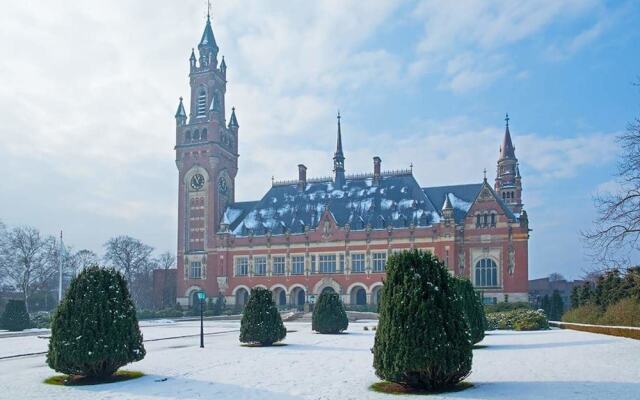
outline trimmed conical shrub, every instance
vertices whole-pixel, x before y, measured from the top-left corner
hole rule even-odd
[[[312,314],[312,330],[322,334],[334,334],[339,333],[347,329],[348,325],[348,320],[344,306],[337,293],[324,292],[320,296]]]
[[[261,288],[253,288],[241,318],[240,343],[257,344],[264,346],[269,346],[284,339],[286,335],[286,330],[283,323],[274,301],[271,291]]]
[[[454,279],[443,264],[428,252],[415,250],[391,255],[386,265],[387,274],[382,290],[378,327],[373,348],[375,373],[382,379],[415,388],[430,390],[440,390],[452,387],[469,375],[472,363],[472,347],[469,328],[463,313],[462,302],[455,289]]]
[[[455,281],[458,293],[463,303],[463,309],[465,318],[469,326],[473,345],[474,344],[482,341],[485,335],[486,323],[486,318],[484,314],[484,307],[478,293],[474,289],[473,285],[467,278],[456,278]]]
[[[21,300],[9,300],[7,304],[0,320],[0,328],[12,331],[21,331],[30,327],[30,319],[26,309],[25,302]]]
[[[125,280],[121,274],[113,269],[106,269],[95,266],[83,270],[71,283],[66,295],[56,311],[52,323],[47,362],[52,369],[70,375],[77,375],[95,378],[105,378],[111,376],[121,367],[129,363],[142,360],[146,354],[133,303]]]

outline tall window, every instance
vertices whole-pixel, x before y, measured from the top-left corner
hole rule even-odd
[[[372,257],[373,271],[374,272],[384,272],[385,270],[386,258],[386,253],[373,253]]]
[[[356,273],[360,273],[365,272],[365,254],[359,253],[361,254],[351,254],[351,271]]]
[[[311,273],[314,274],[316,273],[316,257],[315,255],[311,255]]]
[[[339,267],[339,272],[344,272],[345,259],[345,255],[344,254],[340,254],[339,257],[339,262],[338,269]]]
[[[293,256],[292,259],[292,275],[300,275],[304,274],[304,256]]]
[[[494,287],[498,286],[498,277],[497,264],[493,260],[488,258],[480,259],[476,264],[475,269],[475,286],[484,287]]]
[[[235,259],[235,270],[236,276],[247,276],[248,274],[248,268],[249,264],[248,257],[239,257]]]
[[[254,274],[257,275],[262,276],[266,275],[266,257],[264,256],[256,256],[258,257],[254,257]]]
[[[201,279],[202,275],[202,266],[201,262],[191,262],[190,273],[190,279]]]
[[[491,217],[491,226],[494,227],[496,226],[496,214],[492,213],[490,217]]]
[[[283,256],[274,256],[273,258],[273,262],[272,271],[273,275],[284,275],[285,271],[285,257]]]
[[[207,98],[206,91],[204,88],[200,88],[198,94],[196,107],[197,109],[197,116],[200,117],[205,115],[207,106],[206,104]]]
[[[319,265],[320,273],[336,273],[336,255],[334,254],[329,255],[323,254],[319,256]]]

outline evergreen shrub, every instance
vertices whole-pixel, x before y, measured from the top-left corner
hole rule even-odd
[[[56,311],[52,323],[47,362],[51,368],[64,374],[102,379],[108,379],[121,367],[129,363],[142,360],[146,354],[143,344],[143,338],[139,328],[134,304],[132,300],[125,280],[121,274],[113,269],[106,269],[95,266],[84,269],[71,283],[66,295]]]
[[[487,330],[542,330],[549,329],[548,321],[543,310],[532,310],[518,309],[516,310],[504,312],[487,314]]]
[[[11,331],[21,331],[31,327],[30,319],[26,309],[25,302],[21,300],[9,300],[0,319],[0,328]]]
[[[385,380],[414,388],[432,391],[452,388],[470,374],[472,362],[472,345],[469,327],[464,315],[462,302],[456,292],[454,279],[443,264],[429,252],[414,250],[391,255],[386,265],[387,275],[382,289],[379,320],[373,349],[374,359],[373,365],[377,376]]]
[[[322,334],[337,334],[347,329],[348,325],[348,320],[344,306],[337,293],[324,292],[320,296],[312,314],[312,330]]]
[[[479,295],[475,290],[472,283],[467,278],[456,278],[455,281],[458,294],[462,300],[464,315],[470,328],[472,343],[475,344],[483,340],[485,335],[486,323],[486,319],[483,306],[482,301]]]
[[[599,324],[600,319],[603,313],[599,306],[592,304],[585,304],[567,311],[562,317],[562,321],[572,323],[595,324]]]
[[[282,321],[281,317],[273,300],[272,292],[263,288],[253,288],[241,318],[240,342],[250,344],[255,344],[265,346],[269,346],[284,339],[286,335],[286,330]]]
[[[500,303],[489,305],[484,305],[485,313],[487,314],[499,312],[511,311],[520,309],[524,309],[531,310],[532,308],[530,304],[526,302],[500,302]]]
[[[625,326],[640,327],[640,301],[632,298],[626,298],[608,307],[600,319],[600,324],[614,326]]]

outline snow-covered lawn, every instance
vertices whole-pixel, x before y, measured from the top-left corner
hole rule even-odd
[[[310,323],[294,322],[285,324],[291,330],[284,342],[288,345],[265,348],[240,347],[237,332],[223,332],[240,328],[237,322],[207,322],[206,332],[222,332],[205,337],[205,348],[200,350],[198,337],[149,342],[145,344],[148,353],[146,359],[125,368],[142,371],[147,375],[140,379],[113,384],[79,387],[59,387],[42,384],[42,380],[56,373],[45,366],[44,355],[0,361],[0,399],[66,399],[70,400],[89,399],[261,399],[366,399],[399,398],[372,392],[367,387],[378,380],[373,371],[371,349],[375,332],[362,330],[373,323],[352,323],[347,335],[321,335],[310,332]],[[474,350],[473,373],[468,379],[475,386],[466,391],[428,398],[494,399],[640,399],[640,341],[567,330],[553,330],[540,332],[492,332],[482,343],[485,347]],[[146,339],[199,333],[197,321],[171,324],[147,324],[142,328]],[[0,339],[0,357],[11,354],[46,350],[46,340],[33,337]]]

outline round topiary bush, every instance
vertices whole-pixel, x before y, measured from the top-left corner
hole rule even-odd
[[[135,307],[131,299],[126,282],[122,275],[113,269],[106,269],[95,266],[83,270],[72,282],[62,302],[57,309],[52,322],[47,362],[52,369],[65,374],[82,376],[101,379],[108,379],[121,367],[129,363],[142,360],[146,354],[143,344],[143,338],[138,325]]]
[[[9,300],[7,304],[0,320],[0,328],[12,331],[21,331],[30,327],[31,325],[29,316],[26,310],[25,302],[21,300]]]
[[[386,265],[387,274],[382,290],[379,319],[373,350],[375,373],[382,379],[418,389],[433,391],[451,389],[470,374],[472,362],[472,346],[469,328],[463,313],[462,302],[456,292],[454,280],[443,264],[429,252],[414,250],[391,255]]]
[[[475,290],[472,283],[467,278],[455,278],[456,287],[458,294],[462,300],[465,319],[466,319],[469,326],[473,345],[482,341],[485,335],[486,323],[486,318],[484,312],[484,307],[481,299],[479,295]]]
[[[320,296],[312,314],[312,330],[322,334],[337,334],[347,329],[348,325],[348,320],[344,306],[337,293],[324,292]]]
[[[251,290],[250,297],[246,305],[241,319],[240,342],[250,344],[265,346],[269,346],[284,339],[286,335],[286,330],[276,306],[271,291],[261,288],[255,288]]]

